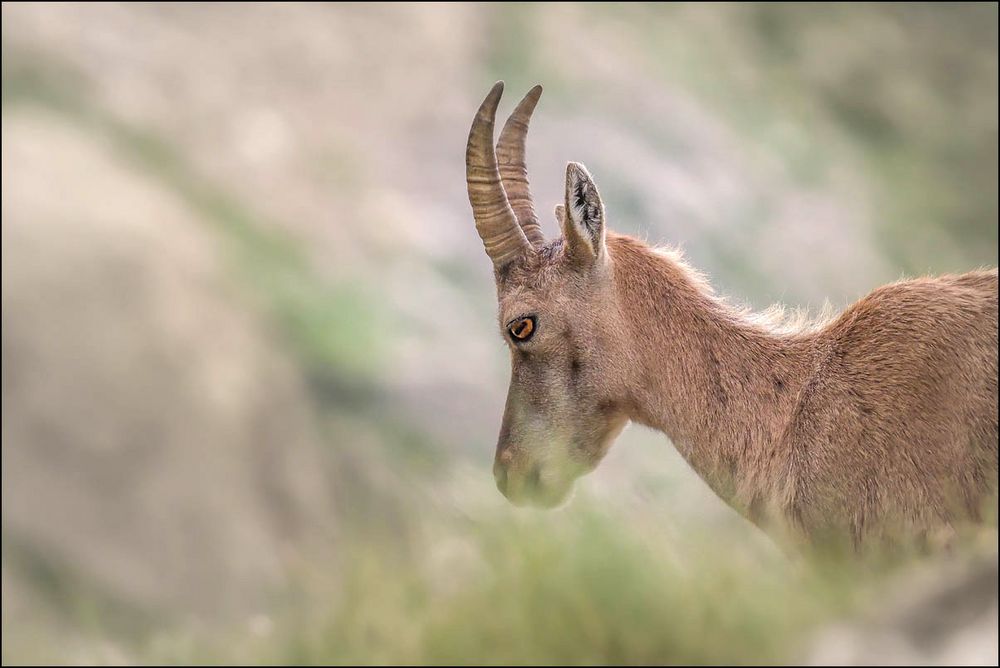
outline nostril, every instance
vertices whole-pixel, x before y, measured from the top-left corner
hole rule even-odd
[[[510,464],[513,457],[513,450],[509,447],[504,447],[499,451],[497,459],[498,459],[498,464],[505,466]]]

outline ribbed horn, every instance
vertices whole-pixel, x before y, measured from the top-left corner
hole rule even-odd
[[[503,89],[503,82],[497,82],[480,106],[469,133],[466,155],[467,181],[468,191],[477,229],[483,241],[487,253],[493,262],[495,268],[499,269],[526,251],[532,248],[520,226],[509,203],[500,178],[493,141],[495,114]]]
[[[536,85],[524,97],[507,120],[501,132],[496,148],[496,152],[501,179],[511,207],[526,237],[534,247],[544,245],[545,239],[533,207],[533,201],[531,197],[525,157],[526,138],[532,113],[542,93],[542,86]]]

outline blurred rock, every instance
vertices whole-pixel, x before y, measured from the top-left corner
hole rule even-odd
[[[21,581],[12,591],[41,587],[65,600],[81,590],[129,609],[211,616],[252,611],[282,582],[303,551],[330,538],[332,510],[325,462],[317,445],[307,396],[292,366],[277,352],[220,268],[219,250],[207,226],[159,184],[119,161],[102,140],[36,109],[4,111],[2,156],[3,400],[3,493],[4,617],[11,613],[8,582]]]
[[[924,570],[899,583],[898,589],[890,595],[868,619],[828,629],[819,639],[809,659],[808,665],[998,665],[998,564],[995,556],[981,561]]]

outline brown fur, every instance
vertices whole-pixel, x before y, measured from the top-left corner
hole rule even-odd
[[[508,274],[501,284],[501,324],[523,311],[552,313],[539,324],[563,330],[550,351],[513,352],[514,376],[511,393],[531,393],[544,404],[559,404],[549,397],[554,375],[557,393],[574,384],[564,373],[567,357],[588,368],[584,388],[569,388],[590,397],[571,396],[570,421],[622,416],[666,433],[692,467],[719,496],[759,524],[770,526],[777,520],[810,534],[846,531],[857,540],[889,520],[907,532],[948,526],[963,518],[976,518],[997,483],[997,270],[905,281],[879,288],[823,326],[789,331],[759,322],[714,296],[704,282],[675,256],[656,251],[633,239],[612,234],[607,238],[610,261],[609,290],[594,300],[580,294],[594,289],[582,283],[558,243]],[[531,354],[548,373],[548,386],[523,367]],[[598,441],[579,470],[591,469],[609,445]],[[508,418],[497,452],[517,447]],[[584,431],[601,434],[603,424]]]
[[[565,500],[576,478],[595,467],[629,419],[666,433],[697,474],[723,499],[758,524],[777,533],[791,532],[815,541],[828,536],[848,538],[859,544],[873,535],[908,537],[949,530],[966,520],[976,521],[997,493],[998,441],[998,270],[907,280],[882,287],[824,322],[791,324],[741,311],[714,295],[707,282],[675,253],[606,231],[604,207],[594,182],[582,164],[568,164],[565,201],[555,212],[564,236],[548,245],[521,244],[514,252],[494,253],[501,329],[510,348],[512,375],[494,466],[499,489],[514,502],[553,506]],[[535,320],[534,334],[523,342],[510,335],[509,324],[527,316]],[[508,214],[509,240],[524,221]]]
[[[630,372],[629,418],[666,432],[692,466],[721,497],[759,523],[787,522],[811,535],[846,532],[859,541],[875,526],[909,532],[948,526],[963,518],[976,518],[997,484],[997,270],[911,280],[881,287],[820,328],[783,331],[756,322],[717,299],[681,263],[652,253],[640,243],[625,237],[610,238],[618,302],[629,305],[618,312],[628,323],[633,357]]]

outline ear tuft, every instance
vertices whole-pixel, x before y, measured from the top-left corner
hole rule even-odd
[[[602,257],[604,250],[605,224],[604,207],[596,186],[590,174],[582,164],[571,162],[567,165],[566,180],[566,193],[565,212],[569,214],[562,221],[565,235],[572,245],[586,250],[592,258]]]
[[[565,219],[565,206],[562,204],[556,204],[554,210],[554,215],[556,219],[557,224],[561,227]]]

